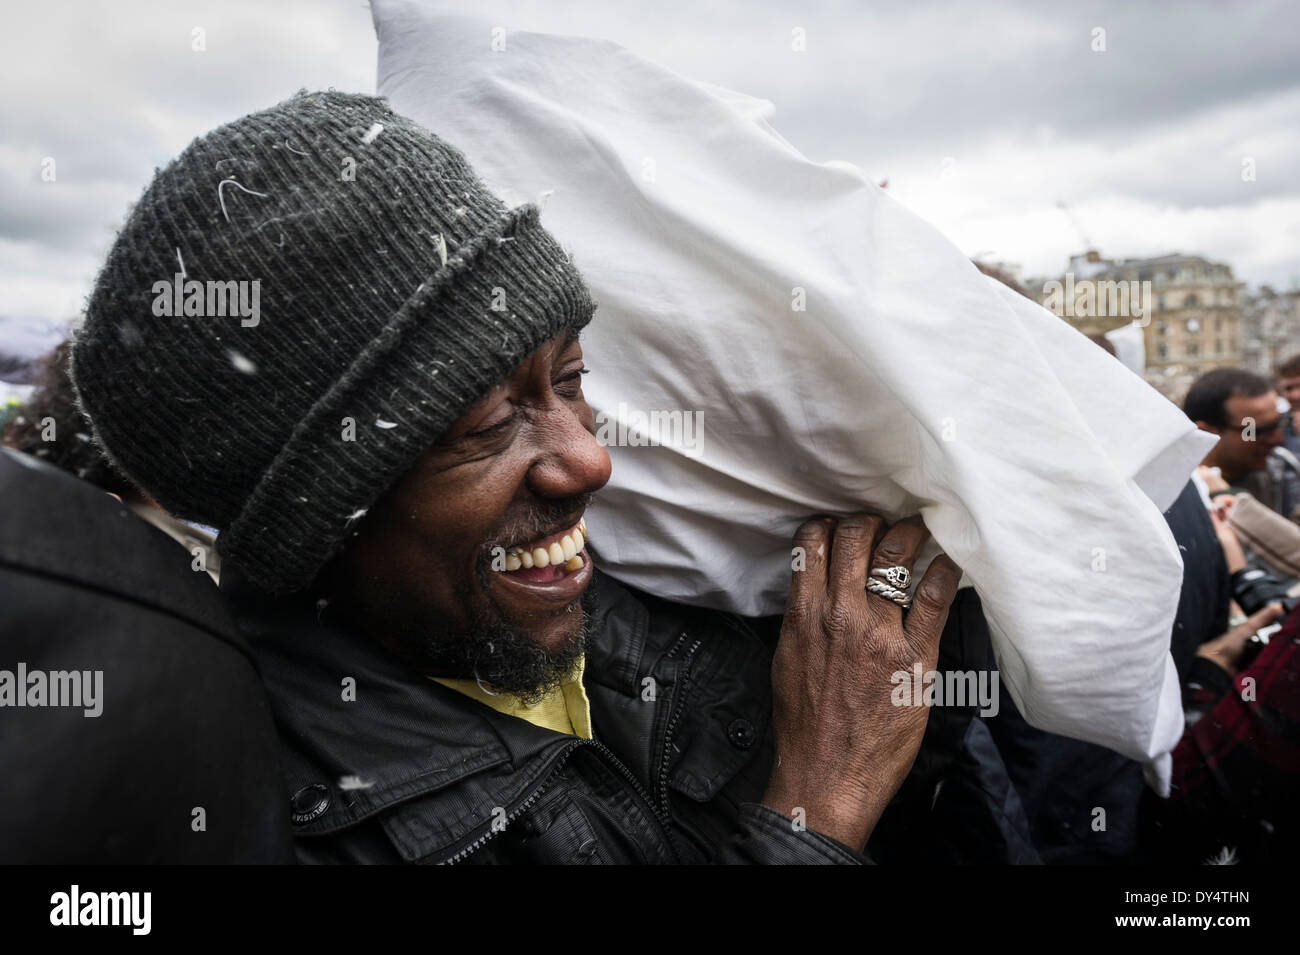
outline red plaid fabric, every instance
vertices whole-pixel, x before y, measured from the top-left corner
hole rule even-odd
[[[1185,697],[1186,707],[1208,710],[1183,736],[1173,755],[1171,808],[1208,841],[1230,846],[1256,842],[1280,828],[1293,834],[1300,790],[1300,611],[1297,607],[1247,670],[1234,680],[1226,693],[1217,692],[1213,680],[1189,679]]]

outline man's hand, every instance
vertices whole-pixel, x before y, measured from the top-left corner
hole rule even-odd
[[[1213,662],[1234,678],[1238,675],[1241,656],[1246,644],[1251,636],[1277,619],[1283,612],[1283,607],[1279,604],[1269,604],[1242,623],[1216,638],[1205,642],[1198,647],[1196,654]]]
[[[1246,566],[1244,551],[1236,534],[1227,520],[1226,513],[1211,508],[1208,512],[1217,537],[1224,554],[1228,572],[1232,574]],[[1215,500],[1231,500],[1231,495],[1224,495]]]
[[[1230,490],[1230,486],[1223,478],[1219,468],[1201,465],[1196,468],[1197,474],[1207,486],[1208,493],[1213,494],[1217,492]]]
[[[797,530],[793,543],[804,550],[804,569],[795,571],[772,670],[776,761],[763,804],[787,815],[802,807],[807,826],[859,851],[915,760],[929,713],[925,706],[893,706],[891,675],[920,663],[923,673],[935,668],[939,639],[960,578],[960,570],[944,554],[936,557],[915,592],[913,606],[906,612],[891,600],[864,590],[871,568],[901,566],[909,569],[928,534],[920,518],[902,520],[889,529],[879,516],[864,514],[838,520],[823,518],[807,522]]]

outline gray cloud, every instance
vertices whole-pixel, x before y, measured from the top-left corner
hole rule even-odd
[[[1114,256],[1166,250],[1168,242],[1232,262],[1246,279],[1284,284],[1300,273],[1300,59],[1293,54],[1300,13],[1288,2],[1021,3],[899,2],[778,3],[772,0],[723,0],[705,5],[673,0],[637,6],[585,0],[552,0],[547,3],[468,0],[440,4],[513,28],[605,36],[687,75],[771,99],[777,106],[775,126],[814,160],[848,159],[889,180],[894,195],[933,221],[969,253],[987,251],[1041,273],[1059,267],[1082,240],[1055,202],[1067,200],[1092,239]],[[277,101],[301,87],[374,90],[375,43],[369,11],[361,1],[229,2],[23,4],[6,13],[9,29],[0,42],[0,243],[17,252],[0,257],[0,313],[61,316],[86,293],[116,227],[158,166],[215,125]],[[49,155],[58,162],[58,182],[41,182],[39,161]],[[1239,166],[1246,155],[1257,161],[1258,179],[1244,184]],[[1095,27],[1106,29],[1106,52],[1090,49]],[[806,33],[806,53],[790,49],[795,27]],[[190,49],[195,27],[205,29],[206,51]],[[941,175],[944,157],[953,159],[952,176]]]

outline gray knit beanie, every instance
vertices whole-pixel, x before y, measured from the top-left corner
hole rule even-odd
[[[305,90],[273,108],[244,117],[196,140],[154,179],[128,217],[97,280],[73,348],[72,379],[97,440],[121,472],[173,515],[217,527],[221,557],[266,591],[286,593],[308,586],[365,512],[461,412],[546,340],[590,321],[594,305],[568,256],[540,225],[535,205],[509,209],[485,188],[460,152],[373,97]]]

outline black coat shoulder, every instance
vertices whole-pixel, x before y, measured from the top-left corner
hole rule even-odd
[[[281,808],[285,799],[268,703],[255,666],[208,575],[191,569],[191,555],[106,493],[25,454],[0,452],[0,654],[12,691],[25,694],[23,707],[0,692],[5,732],[0,733],[0,765],[14,768],[0,794],[0,861],[50,863],[248,863],[289,861],[291,844]]]

